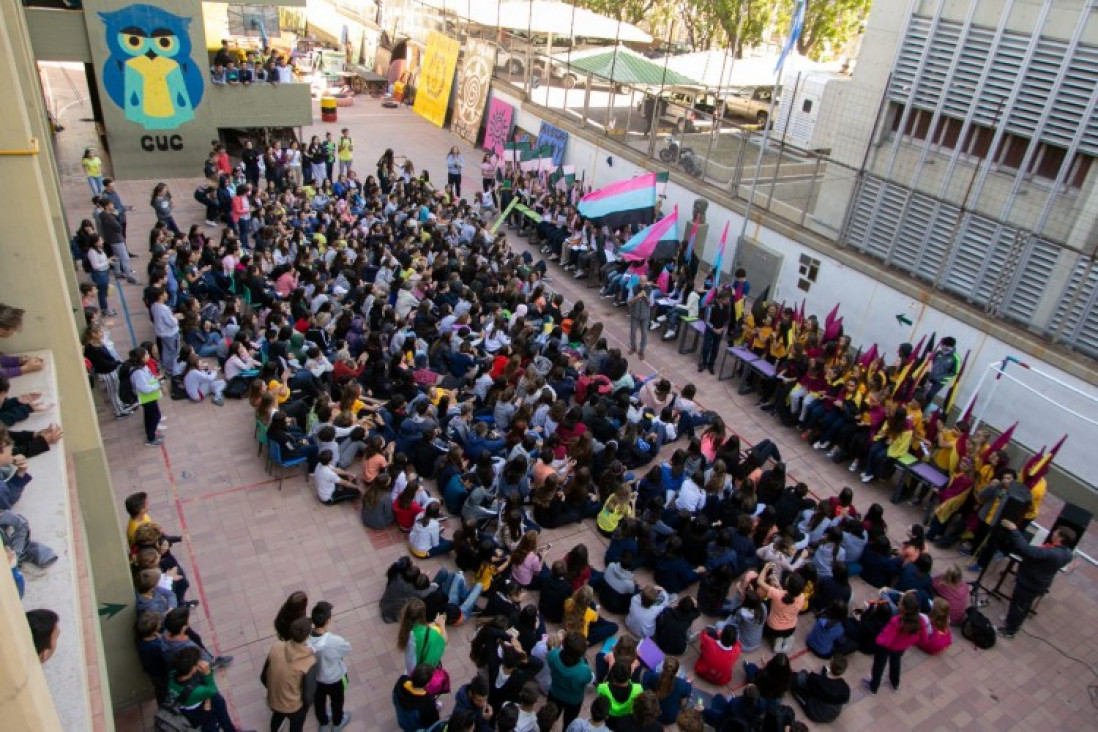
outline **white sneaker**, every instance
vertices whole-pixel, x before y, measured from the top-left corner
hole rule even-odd
[[[860,477],[862,483],[869,483],[875,480],[875,476],[871,474],[866,473],[862,473]]]
[[[649,329],[650,331],[654,331],[660,327],[660,323],[658,322],[654,322],[650,325]]]
[[[854,459],[850,465],[848,469],[850,472],[854,472],[857,470],[859,466],[858,459]]]
[[[817,450],[826,450],[830,445],[830,443],[822,440],[819,440],[813,444],[813,448]]]

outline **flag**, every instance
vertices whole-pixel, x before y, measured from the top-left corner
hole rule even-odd
[[[752,309],[752,316],[756,326],[760,326],[766,313],[770,292],[769,284],[756,298],[753,302]]]
[[[656,188],[656,174],[651,172],[634,178],[616,182],[583,196],[577,206],[578,213],[597,226],[605,226],[615,228],[631,224],[650,224],[655,220]]]
[[[978,391],[972,398],[970,403],[961,417],[957,422],[962,422],[968,425],[968,429],[971,429],[974,410],[978,396]]]
[[[522,151],[520,166],[522,170],[528,172],[532,171],[539,172],[543,170],[551,170],[554,166],[553,161],[553,148],[547,145],[539,148]]]
[[[825,327],[832,325],[836,318],[838,313],[839,308],[839,304],[836,304],[826,317],[824,323]]]
[[[678,216],[678,209],[676,205],[671,214],[643,229],[635,235],[621,247],[620,252],[623,259],[630,261],[640,261],[650,259],[657,254],[657,246],[662,243],[677,245],[678,239],[676,228]],[[663,258],[656,255],[657,259]]]
[[[932,332],[926,344],[925,349],[923,353],[923,358],[931,354],[935,351],[936,341],[936,332]]]
[[[1011,441],[1015,430],[1019,423],[1015,422],[995,440],[985,448],[982,458],[985,461],[993,454],[1005,448]]]
[[[952,382],[946,395],[944,403],[944,411],[947,416],[952,408],[957,395],[960,382],[966,370],[967,363],[971,350],[966,351],[959,370]]]
[[[744,282],[736,282],[733,291],[733,310],[734,322],[738,323],[744,318],[744,307],[745,303],[744,290]]]
[[[795,321],[799,327],[803,327],[806,321],[806,298],[802,298],[802,302],[798,311],[795,318]]]
[[[780,72],[788,55],[795,47],[803,28],[805,12],[806,0],[797,0],[797,3],[790,32],[776,65],[775,72],[780,76]]]
[[[867,352],[860,357],[857,361],[862,367],[864,369],[868,369],[872,363],[876,360],[878,353],[877,344],[873,343]]]
[[[1020,473],[1020,477],[1027,486],[1032,488],[1049,472],[1053,460],[1069,435],[1065,433],[1049,452],[1045,453],[1045,447],[1027,463]]]
[[[719,285],[724,254],[727,241],[727,237],[729,226],[727,220],[721,237],[719,249],[714,262],[713,271],[713,281],[710,289],[703,298],[702,305],[707,306],[712,302],[715,297]]]
[[[661,196],[665,195],[667,185],[669,181],[669,171],[664,171],[656,173],[656,183],[657,195]]]
[[[574,166],[568,165],[559,165],[550,177],[550,183],[559,190],[566,190],[575,183],[575,170]]]
[[[528,151],[530,146],[527,142],[512,141],[504,144],[503,157],[503,161],[517,164],[521,162],[522,158],[522,153]]]
[[[698,225],[698,221],[695,220],[692,227],[685,250],[683,258],[684,260],[684,264],[688,264],[691,261],[695,244]]]

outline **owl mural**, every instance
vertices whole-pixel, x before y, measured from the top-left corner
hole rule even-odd
[[[122,109],[127,119],[149,130],[174,129],[194,119],[194,110],[201,101],[204,85],[200,69],[191,57],[192,45],[188,30],[190,19],[172,14],[151,5],[137,4],[112,12],[98,13],[105,26],[105,42],[111,54],[102,71],[103,86],[112,101]]]

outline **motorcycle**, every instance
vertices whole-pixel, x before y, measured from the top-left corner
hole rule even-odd
[[[678,163],[688,175],[699,177],[703,174],[704,163],[698,154],[690,147],[681,145],[679,141],[673,138],[668,138],[668,145],[657,153],[659,158],[663,163]]]

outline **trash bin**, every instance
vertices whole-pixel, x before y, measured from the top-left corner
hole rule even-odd
[[[323,122],[336,122],[338,118],[337,105],[337,100],[333,97],[326,96],[321,98],[320,103],[321,113]]]

